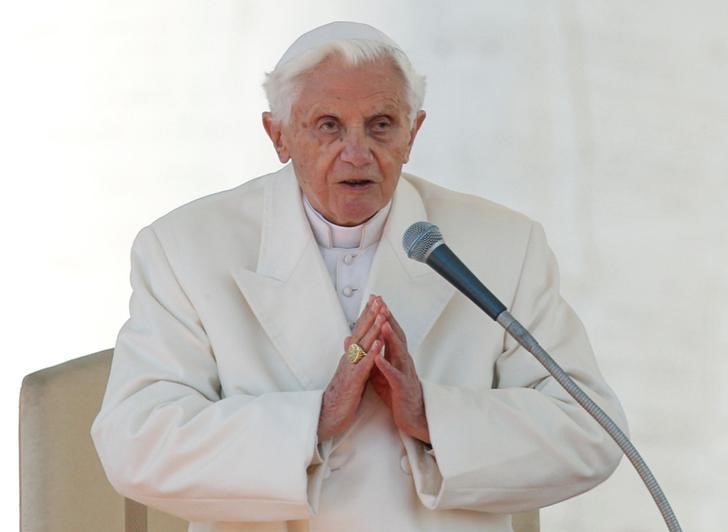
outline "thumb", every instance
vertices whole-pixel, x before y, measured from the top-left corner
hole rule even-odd
[[[406,354],[406,350],[401,340],[397,335],[389,322],[385,322],[382,328],[382,334],[387,348],[387,352],[391,361],[396,363],[402,359]]]
[[[391,386],[392,380],[396,378],[397,370],[392,366],[390,362],[383,357],[376,357],[375,364],[381,373],[387,381]]]

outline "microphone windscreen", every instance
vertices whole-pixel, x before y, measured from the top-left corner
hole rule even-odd
[[[405,232],[402,241],[404,250],[409,258],[421,262],[425,262],[432,249],[445,241],[438,227],[431,223],[424,221],[413,223]]]

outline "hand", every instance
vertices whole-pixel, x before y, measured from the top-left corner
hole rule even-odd
[[[370,379],[376,392],[391,411],[396,426],[405,433],[425,443],[431,443],[428,425],[425,410],[422,387],[415,368],[414,363],[408,351],[405,334],[387,307],[383,305],[379,313],[385,320],[381,328],[382,335],[386,349],[384,357],[378,356],[374,357],[376,366],[372,372]]]
[[[358,320],[352,335],[344,340],[344,353],[339,362],[336,371],[323,395],[318,427],[318,440],[324,441],[345,430],[349,427],[355,416],[375,362],[382,350],[381,328],[386,318],[380,313],[383,305],[380,297],[371,296]],[[348,358],[346,351],[352,343],[358,343],[367,354],[359,363],[353,364]]]

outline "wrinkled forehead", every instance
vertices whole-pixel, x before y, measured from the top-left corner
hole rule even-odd
[[[385,52],[375,57],[362,59],[355,63],[351,62],[339,51],[333,50],[323,57],[320,61],[296,76],[296,81],[301,84],[305,84],[326,86],[346,84],[352,78],[356,78],[367,85],[376,87],[380,86],[389,88],[393,86],[404,89],[406,85],[406,80],[403,72],[395,60]]]
[[[409,107],[406,98],[406,81],[400,69],[394,60],[386,55],[351,65],[340,55],[334,52],[312,68],[298,76],[296,93],[294,97],[294,108],[307,114],[315,109],[357,109],[362,110],[369,109],[373,114],[377,108],[379,113],[386,111],[391,114],[408,113]]]

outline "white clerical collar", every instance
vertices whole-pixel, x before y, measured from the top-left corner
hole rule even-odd
[[[391,206],[391,201],[381,209],[369,220],[359,225],[351,227],[341,226],[332,223],[327,220],[317,211],[311,205],[304,194],[304,205],[306,214],[318,244],[325,248],[366,248],[378,242],[381,237],[386,219]]]

